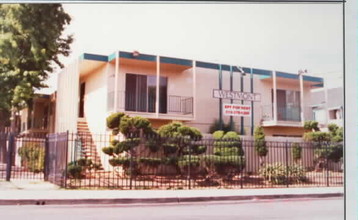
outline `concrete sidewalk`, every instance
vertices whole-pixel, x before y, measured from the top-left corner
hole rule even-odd
[[[227,201],[244,200],[267,199],[300,198],[314,198],[343,197],[343,187],[300,188],[286,188],[264,189],[226,189],[184,190],[68,190],[60,189],[51,184],[42,182],[30,182],[26,183],[22,182],[0,182],[0,205],[60,205],[83,204],[129,204],[152,203],[171,203],[192,202],[215,201]]]

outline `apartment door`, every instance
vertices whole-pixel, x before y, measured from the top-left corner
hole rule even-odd
[[[84,116],[84,104],[85,88],[85,83],[83,83],[85,82],[81,83],[80,88],[80,93],[79,108],[79,113],[78,117],[83,118]]]

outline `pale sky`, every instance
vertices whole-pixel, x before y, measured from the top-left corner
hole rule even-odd
[[[325,76],[331,77],[343,73],[343,21],[342,4],[248,4],[238,3],[236,4],[64,4],[64,10],[72,16],[72,22],[65,32],[74,34],[75,41],[72,46],[73,51],[70,57],[62,60],[65,64],[71,62],[84,52],[108,55],[118,50],[127,51],[137,50],[142,53],[175,57],[242,66],[285,71],[294,73],[301,69],[307,69],[310,75]],[[54,78],[50,84],[54,84]]]

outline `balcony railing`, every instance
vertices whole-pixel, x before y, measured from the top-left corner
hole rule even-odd
[[[134,94],[128,94],[124,91],[120,91],[118,94],[118,99],[119,109],[123,109],[125,111],[143,112],[150,113],[155,113],[155,106],[156,96],[146,96],[148,97],[143,96],[138,98],[138,96]],[[164,98],[161,96],[159,103],[159,113],[162,114],[188,115],[193,114],[193,97],[188,97],[173,95],[169,95]],[[108,105],[109,111],[112,103]],[[108,94],[110,97],[112,99],[112,94]],[[113,99],[114,101],[114,96]]]
[[[290,106],[282,107],[278,106],[277,109],[277,120],[280,121],[297,121],[297,122],[301,121],[301,107],[299,106]],[[266,105],[262,106],[262,119],[265,121],[270,121],[274,120],[274,112],[273,105]]]
[[[193,97],[187,97],[170,95],[169,97],[168,95],[169,100],[168,105],[168,112],[171,113],[175,113],[187,115],[188,114],[192,114],[193,112]]]

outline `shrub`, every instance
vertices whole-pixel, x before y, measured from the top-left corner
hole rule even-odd
[[[163,148],[165,155],[173,154],[177,152],[178,148],[176,144],[166,143],[164,145],[163,143]]]
[[[145,144],[145,146],[149,148],[150,151],[154,153],[155,153],[156,151],[157,153],[160,148],[161,144],[159,140],[152,139],[148,139]]]
[[[120,112],[118,113],[114,113],[107,117],[106,120],[107,127],[110,129],[118,129],[120,124],[121,118],[126,115],[125,114]]]
[[[79,179],[83,178],[83,174],[82,173],[83,171],[82,166],[79,165],[74,163],[70,163],[69,165],[68,163],[67,170],[67,176],[68,178]]]
[[[139,162],[144,164],[145,165],[154,167],[160,165],[162,163],[162,159],[160,158],[141,158],[140,157]]]
[[[295,160],[296,161],[301,159],[302,149],[302,147],[298,144],[300,143],[293,143],[292,146],[292,154],[293,160]]]
[[[209,168],[213,165],[215,169],[216,172],[221,175],[225,175],[232,176],[236,174],[241,172],[244,169],[245,165],[245,158],[241,156],[224,156],[212,155],[208,155],[204,157],[204,160],[206,164]]]
[[[21,162],[22,166],[26,167],[29,171],[37,173],[39,172],[43,172],[44,168],[45,150],[43,146],[39,143],[27,143],[20,148],[19,149],[18,153],[21,158]]]
[[[311,131],[319,131],[318,124],[318,122],[316,121],[305,121],[304,126],[304,130]]]
[[[331,140],[331,136],[330,133],[326,132],[316,131],[318,132],[308,132],[304,134],[304,140],[308,141],[317,142],[327,142]]]
[[[222,139],[227,140],[227,139],[231,140],[235,140],[240,139],[240,137],[237,133],[233,131],[230,131],[226,133],[222,138]]]
[[[200,164],[200,158],[197,156],[192,155],[192,156],[189,157],[189,155],[186,155],[182,156],[182,157],[178,159],[178,166],[181,168],[186,168],[190,165],[192,167],[198,167]]]
[[[130,158],[124,157],[116,157],[118,158],[113,158],[109,159],[109,161],[110,165],[115,166],[121,166],[126,167],[126,168],[130,166]]]
[[[214,147],[214,155],[221,156],[243,156],[244,154],[242,148],[234,147]]]
[[[223,137],[225,132],[221,130],[217,130],[219,131],[215,131],[213,134],[213,138],[216,140],[222,139],[222,137]]]
[[[93,163],[91,159],[83,158],[81,158],[77,160],[69,163],[67,166],[67,175],[69,178],[80,179],[85,177],[85,172],[93,169],[96,170],[100,168],[100,165],[98,164]]]
[[[259,171],[260,175],[270,182],[276,184],[282,184],[297,183],[302,182],[307,180],[306,176],[306,172],[304,168],[300,165],[294,164],[292,166],[288,166],[284,165],[281,163],[275,163],[273,164],[266,164],[265,166],[261,167]]]
[[[112,156],[114,152],[114,147],[110,146],[108,147],[104,147],[102,148],[102,152],[108,155]]]
[[[254,136],[255,141],[254,144],[255,145],[255,149],[257,153],[260,157],[265,157],[267,155],[268,151],[266,144],[265,137],[265,135],[262,127],[260,126],[255,129]]]
[[[209,128],[209,133],[213,134],[216,131],[221,130],[225,132],[234,131],[235,131],[235,125],[233,122],[233,129],[231,129],[230,123],[225,124],[223,121],[222,126],[222,128],[220,128],[220,124],[219,120],[214,120],[214,121]]]
[[[162,163],[166,165],[171,165],[176,166],[178,163],[178,158],[175,156],[170,156],[172,157],[168,157],[162,158]]]

